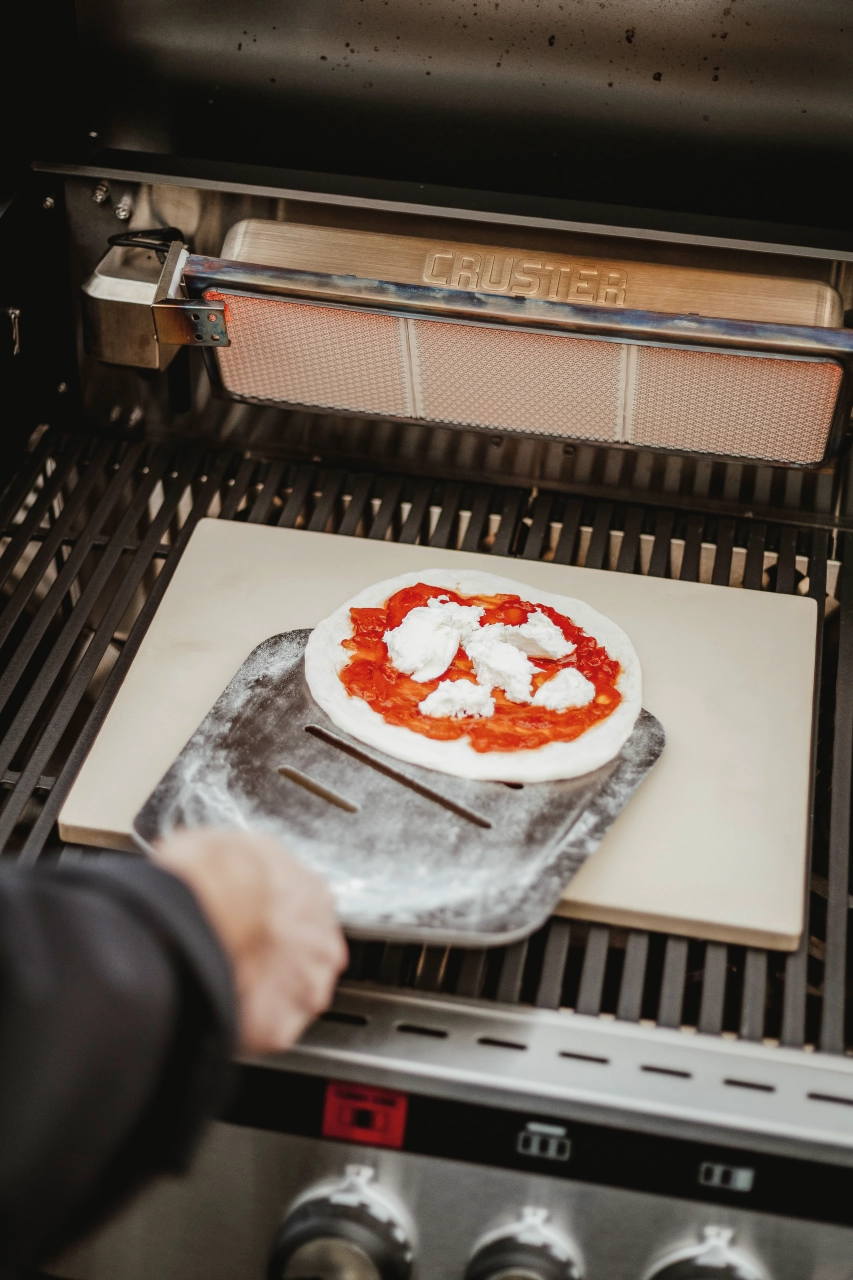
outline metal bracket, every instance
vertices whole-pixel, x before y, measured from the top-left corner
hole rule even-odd
[[[162,269],[152,305],[152,312],[157,340],[160,345],[183,345],[217,347],[226,347],[230,345],[226,327],[224,302],[181,297],[183,268],[187,258],[187,247],[178,239],[171,244]]]
[[[169,299],[151,304],[157,339],[160,344],[217,347],[231,346],[226,329],[224,302],[187,299]]]

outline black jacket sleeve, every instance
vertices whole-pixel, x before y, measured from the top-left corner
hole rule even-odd
[[[21,868],[0,865],[0,1277],[16,1276],[90,1228],[154,1172],[178,1171],[186,1165],[205,1120],[225,1101],[235,1040],[235,1004],[229,963],[192,893],[181,881],[143,859],[116,855],[74,865]]]

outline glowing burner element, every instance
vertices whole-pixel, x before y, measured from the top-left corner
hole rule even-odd
[[[798,464],[818,463],[825,455],[843,375],[841,365],[832,358],[747,353],[517,329],[499,324],[383,314],[368,309],[207,290],[206,299],[225,301],[230,348],[215,351],[224,391],[251,400],[512,432]]]

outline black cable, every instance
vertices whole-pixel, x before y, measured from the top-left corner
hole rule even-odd
[[[170,244],[176,240],[184,241],[184,236],[181,230],[175,227],[155,227],[155,228],[126,231],[108,237],[108,244],[112,247],[127,247],[153,250],[157,253],[158,259],[163,264]]]

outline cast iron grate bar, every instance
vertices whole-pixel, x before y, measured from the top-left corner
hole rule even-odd
[[[432,481],[426,480],[418,480],[416,484],[410,507],[402,528],[399,541],[404,544],[416,544],[423,533],[433,486]]]
[[[355,535],[364,517],[369,501],[375,477],[371,474],[361,474],[356,477],[352,489],[352,496],[339,526],[338,533],[344,536],[351,536]]]
[[[768,957],[766,951],[749,948],[746,955],[740,1025],[740,1037],[745,1040],[759,1042],[763,1039],[768,968]]]
[[[502,1002],[513,1004],[518,1003],[520,999],[524,969],[528,951],[529,941],[525,939],[506,948],[500,973],[497,991],[497,999]]]
[[[640,1021],[649,947],[649,934],[642,931],[633,931],[628,934],[624,952],[623,972],[616,1012],[616,1017],[622,1021]]]
[[[705,516],[698,514],[691,514],[688,518],[681,565],[681,569],[679,577],[681,581],[699,581],[702,537],[705,523]]]
[[[719,521],[716,544],[716,551],[712,576],[712,584],[719,586],[729,586],[730,580],[735,530],[735,521],[727,518]]]
[[[686,939],[678,937],[669,937],[666,944],[657,1019],[658,1025],[674,1028],[681,1026],[687,967],[688,944]]]
[[[644,514],[643,507],[632,507],[626,513],[625,524],[616,567],[617,572],[633,574],[635,570],[640,543]]]
[[[659,510],[656,515],[654,539],[649,566],[649,576],[656,577],[665,577],[669,568],[671,553],[671,542],[675,518],[674,513],[667,510]]]
[[[314,467],[310,466],[299,467],[289,495],[284,503],[278,523],[279,527],[286,528],[294,528],[306,502],[315,473]],[[223,510],[222,518],[227,518]]]
[[[473,949],[465,952],[462,957],[456,989],[456,994],[477,999],[481,994],[486,965],[487,951],[480,949]]]
[[[489,488],[481,487],[475,493],[468,525],[461,547],[462,551],[475,552],[479,550],[484,531],[488,518],[491,495]]]
[[[604,985],[605,971],[609,948],[610,931],[607,927],[598,925],[590,928],[585,951],[576,1008],[577,1013],[596,1015],[601,1011],[601,999]]]
[[[718,1035],[723,1027],[724,1004],[728,961],[728,949],[724,944],[712,942],[707,944],[704,965],[704,971],[700,1009],[698,1019],[698,1030],[704,1033]]]
[[[505,496],[500,518],[500,522],[492,548],[492,554],[498,555],[509,556],[513,548],[517,528],[528,496],[522,492],[510,490]]]
[[[430,547],[445,548],[451,546],[451,540],[458,514],[462,495],[462,486],[456,482],[445,485],[442,500],[441,513],[429,541]]]
[[[583,1012],[658,1023],[843,1052],[850,1041],[846,972],[850,798],[853,757],[853,546],[811,522],[755,520],[702,508],[712,472],[708,465],[688,473],[696,506],[655,505],[657,495],[636,483],[632,502],[606,496],[599,487],[570,496],[482,484],[339,470],[221,453],[212,457],[170,442],[156,447],[94,437],[43,434],[0,500],[5,542],[0,561],[6,587],[0,600],[0,701],[0,833],[9,854],[31,861],[58,848],[54,822],[80,764],[96,736],[197,521],[205,515],[428,545],[637,573],[781,592],[805,591],[821,605],[831,595],[815,754],[818,791],[809,926],[799,951],[787,955],[554,918],[525,943],[491,951],[354,943],[347,980]],[[666,460],[666,483],[685,486],[680,459]],[[625,469],[606,463],[616,482]]]
[[[229,520],[235,518],[241,506],[253,477],[258,463],[251,459],[245,459],[240,465],[237,474],[230,483],[227,494],[222,503],[220,515],[223,519]]]
[[[346,477],[343,470],[326,473],[323,479],[321,490],[313,513],[307,525],[308,530],[312,532],[325,532],[330,522],[333,518],[335,508],[339,501]]]
[[[561,1003],[563,983],[571,936],[571,926],[567,920],[555,916],[550,922],[547,928],[547,936],[535,999],[536,1005],[543,1008],[558,1009]]]
[[[554,562],[561,564],[571,564],[574,556],[583,507],[583,503],[578,499],[568,499],[563,515],[562,527],[554,554]]]
[[[586,567],[597,569],[606,568],[610,541],[610,527],[614,509],[612,503],[602,502],[597,505],[586,556],[585,563]]]
[[[399,476],[391,476],[386,479],[385,486],[379,508],[373,521],[368,535],[370,539],[384,540],[389,533],[393,531],[395,518],[398,513],[399,505],[404,484],[404,478]]]
[[[749,533],[745,563],[743,585],[745,589],[761,590],[762,585],[764,557],[767,531],[766,526],[761,522],[756,522],[751,527]]]
[[[531,521],[522,553],[522,558],[528,560],[538,560],[541,556],[543,545],[550,521],[552,508],[555,502],[554,494],[540,493],[535,500],[531,516]]]
[[[270,464],[262,487],[248,517],[249,523],[266,523],[282,481],[287,464],[281,459]]]

